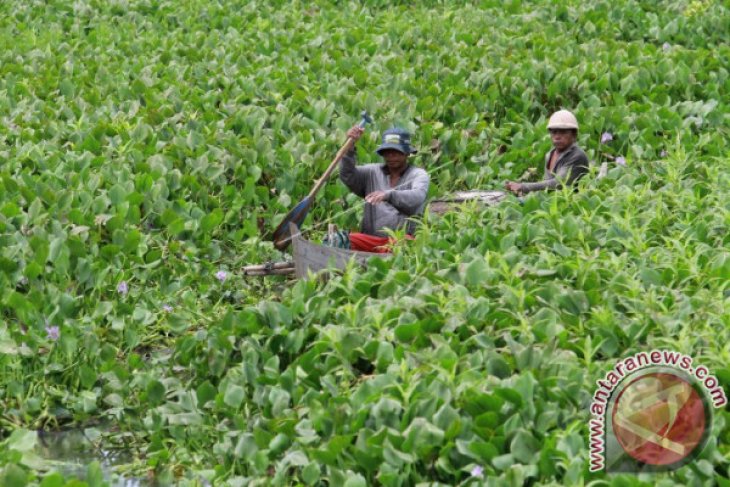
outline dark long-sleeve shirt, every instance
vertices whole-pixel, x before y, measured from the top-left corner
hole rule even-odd
[[[422,214],[424,209],[431,177],[423,169],[410,165],[406,167],[395,187],[391,187],[388,167],[384,164],[368,164],[357,167],[355,151],[351,151],[340,160],[340,178],[353,193],[363,197],[375,191],[382,191],[386,193],[385,201],[375,205],[366,203],[361,226],[361,231],[367,234],[381,236],[386,236],[385,228],[395,230],[405,225],[408,233],[413,234],[415,230],[414,222],[406,220],[410,217],[414,217]]]
[[[589,164],[587,156],[584,151],[574,144],[560,154],[552,171],[549,168],[550,159],[556,149],[550,150],[545,157],[545,175],[543,181],[531,183],[522,183],[522,188],[524,193],[528,193],[534,191],[550,189],[557,189],[561,187],[563,183],[571,185],[588,172],[589,168]]]

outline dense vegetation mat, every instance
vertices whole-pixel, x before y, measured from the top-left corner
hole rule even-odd
[[[412,485],[420,482],[471,483],[493,475],[495,485],[572,485],[597,481],[619,485],[655,485],[657,478],[588,474],[587,410],[596,383],[621,357],[655,348],[676,348],[709,367],[730,391],[728,294],[730,201],[728,117],[730,16],[725,2],[701,1],[372,2],[93,1],[9,1],[0,4],[0,455],[2,485],[64,485],[66,481],[35,453],[38,429],[89,428],[101,446],[134,452],[126,473],[194,485],[207,478],[215,484]],[[379,131],[398,123],[414,131],[418,163],[432,172],[434,194],[466,188],[492,189],[540,164],[549,145],[545,118],[561,106],[575,111],[581,123],[579,142],[596,166],[609,162],[608,177],[583,181],[581,191],[531,195],[522,206],[513,201],[485,210],[473,208],[425,224],[414,243],[398,249],[396,258],[325,282],[243,281],[239,266],[281,257],[262,237],[309,189],[364,108],[376,121],[359,145],[361,160],[373,159]],[[727,410],[717,410],[709,446],[700,460],[659,478],[664,485],[727,484],[730,448]],[[356,226],[359,201],[335,180],[326,186],[306,225]],[[90,466],[89,485],[102,485],[98,465]]]

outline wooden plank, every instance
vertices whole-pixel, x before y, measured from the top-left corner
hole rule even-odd
[[[262,270],[258,270],[248,271],[243,275],[253,277],[259,277],[277,275],[291,275],[295,274],[295,268],[281,268],[283,269]]]
[[[294,262],[267,262],[269,263],[262,264],[248,265],[243,267],[243,271],[244,275],[248,275],[252,273],[270,271],[284,269],[294,269]]]

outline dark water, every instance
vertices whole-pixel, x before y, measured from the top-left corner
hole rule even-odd
[[[97,429],[75,429],[57,432],[38,432],[37,454],[58,472],[69,478],[85,479],[87,472],[88,465],[95,461],[99,462],[106,482],[108,482],[110,487],[151,487],[155,484],[146,478],[128,477],[115,473],[115,467],[132,463],[134,458],[131,452],[100,448],[95,445],[94,440],[100,436]]]

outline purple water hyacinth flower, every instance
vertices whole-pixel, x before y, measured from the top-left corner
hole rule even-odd
[[[56,341],[59,339],[60,335],[60,330],[58,326],[47,326],[46,325],[45,330],[47,334],[47,337],[49,340]]]
[[[613,135],[609,132],[605,132],[601,135],[601,139],[600,140],[601,144],[605,144],[612,141],[613,139]]]
[[[120,295],[125,296],[128,292],[129,289],[126,281],[121,281],[117,287],[117,290]]]
[[[624,157],[620,156],[615,158],[615,163],[619,165],[626,166],[626,160]]]
[[[660,153],[660,157],[662,157],[662,158],[667,156],[667,154],[666,150],[662,150]]]
[[[665,51],[669,50],[671,48],[671,44],[667,42],[664,42],[662,46],[662,49]]]
[[[225,271],[221,270],[216,273],[215,276],[221,283],[225,282],[225,281],[227,278],[227,274]]]
[[[471,471],[471,476],[480,478],[483,477],[483,468],[480,466],[475,466]]]
[[[168,304],[164,304],[162,307],[163,311],[167,312],[169,313],[173,311],[173,307],[172,306]]]

